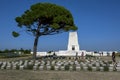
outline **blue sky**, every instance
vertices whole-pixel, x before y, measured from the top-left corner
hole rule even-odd
[[[33,47],[34,37],[27,34],[28,33],[23,32],[19,33],[22,35],[20,37],[16,38],[12,37],[11,33],[13,30],[20,31],[21,29],[17,27],[17,23],[15,21],[15,17],[19,16],[23,14],[25,10],[29,9],[31,5],[40,2],[48,2],[57,4],[63,6],[71,12],[73,16],[75,25],[78,27],[78,35],[80,47],[80,49],[90,51],[120,51],[120,0],[0,0],[0,28],[1,26],[0,33],[0,50],[9,49],[18,49],[22,48],[27,49],[32,49]],[[46,36],[40,37],[38,45],[38,51],[45,51],[56,50],[54,51],[61,50],[66,50],[67,48],[68,36],[68,32],[60,34],[50,36]]]

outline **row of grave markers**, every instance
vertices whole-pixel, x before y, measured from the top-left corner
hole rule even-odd
[[[46,61],[42,60],[34,60],[36,61],[32,60],[26,60],[22,61],[24,60],[14,61],[10,61],[12,62],[6,61],[0,62],[0,69],[2,70],[6,69],[7,70],[11,69],[16,70],[26,70],[26,69],[30,70],[28,69],[33,70],[57,70],[55,71],[59,70],[63,70],[78,71],[83,71],[81,70],[86,71],[114,71],[114,66],[111,61],[107,61],[95,60],[87,60],[87,59],[84,61],[80,61],[74,60],[76,61],[68,60],[51,60],[53,61],[45,60]],[[119,60],[116,67],[116,71],[120,71],[120,62]]]

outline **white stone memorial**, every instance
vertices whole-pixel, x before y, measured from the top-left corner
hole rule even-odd
[[[79,47],[78,40],[77,32],[70,32],[69,34],[68,47],[68,51],[79,51]]]
[[[76,56],[80,57],[78,56],[85,56],[87,54],[88,55],[97,56],[101,56],[100,54],[103,53],[102,56],[103,56],[107,56],[109,52],[110,57],[112,53],[112,51],[110,52],[104,51],[100,51],[96,53],[94,53],[94,51],[87,52],[86,50],[80,50],[80,46],[78,42],[78,35],[76,31],[73,32],[69,32],[68,44],[67,49],[68,50],[61,50],[54,52],[50,54],[49,54],[46,52],[37,52],[36,56],[38,57],[43,56],[53,55],[54,53],[58,56],[72,57],[75,58]],[[33,54],[33,52],[30,53]]]

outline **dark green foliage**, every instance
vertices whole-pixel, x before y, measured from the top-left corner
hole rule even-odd
[[[108,71],[109,70],[108,66],[104,66],[104,71]]]
[[[69,65],[65,65],[65,70],[69,70]]]
[[[88,71],[92,71],[92,67],[88,66]]]
[[[19,53],[20,52],[26,54],[30,54],[31,52],[31,50],[29,49],[22,49],[22,48],[18,50],[16,49],[7,49],[0,51],[0,53]]]
[[[18,33],[14,31],[13,30],[12,34],[14,37],[18,37],[19,35],[19,33]]]
[[[100,67],[102,67],[102,64],[100,64]]]
[[[0,58],[9,58],[22,57],[29,56],[31,52],[31,50],[25,49],[27,50],[22,49],[24,50],[11,49],[12,50],[4,49],[6,50],[2,50],[0,53]]]
[[[10,50],[6,49],[2,52],[7,53],[9,53]]]
[[[20,55],[16,53],[0,53],[0,56],[3,58],[10,58],[19,57]]]
[[[3,63],[1,63],[0,66],[1,67]]]
[[[57,4],[43,3],[39,3],[32,5],[29,10],[26,10],[22,16],[16,17],[16,19],[15,19],[18,24],[19,27],[21,27],[25,26],[28,32],[31,32],[35,35],[33,36],[39,35],[39,36],[52,34],[61,32],[62,31],[77,30],[77,28],[74,24],[72,15],[71,15],[70,11],[66,10],[64,7],[56,5]],[[16,35],[16,32],[12,32],[15,33]],[[39,32],[39,34],[36,33]],[[38,28],[39,26],[39,30]]]
[[[54,66],[51,66],[51,70],[55,70]]]
[[[73,65],[73,71],[76,71],[76,65]]]
[[[101,68],[97,67],[96,71],[100,71],[100,69]]]
[[[97,65],[95,64],[91,65],[95,67]]]
[[[8,50],[10,49],[6,49],[1,51],[0,52],[1,53],[13,53],[17,51],[18,50],[14,49]]]
[[[94,56],[86,54],[85,58],[86,56],[86,59],[88,59],[94,58]]]
[[[31,50],[27,50],[27,49],[22,52],[25,54],[30,54],[31,52]]]
[[[116,56],[120,57],[120,52],[119,52],[115,54]]]
[[[28,65],[27,68],[28,70],[32,70],[33,69],[33,65]]]
[[[86,57],[92,57],[94,56],[90,55],[86,54]]]
[[[16,65],[16,69],[19,70],[19,65]]]
[[[112,61],[108,61],[108,64],[112,64]]]
[[[81,70],[84,70],[83,67],[84,66],[81,66]]]

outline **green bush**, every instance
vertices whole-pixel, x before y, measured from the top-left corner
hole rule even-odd
[[[32,70],[33,69],[33,65],[28,65],[27,68],[28,70]]]
[[[120,57],[120,53],[116,53],[115,55],[119,57]]]
[[[76,65],[73,65],[73,71],[76,71]]]
[[[109,70],[108,66],[104,66],[104,71],[108,71]]]
[[[21,56],[17,53],[0,53],[0,57],[5,58],[10,58],[19,57]]]
[[[1,67],[3,63],[1,63],[0,66]]]
[[[51,66],[51,70],[55,70],[54,66]]]
[[[19,70],[19,66],[17,65],[16,64],[16,69]]]
[[[88,71],[92,71],[92,67],[88,66]]]
[[[96,71],[100,71],[100,69],[101,68],[97,67]]]
[[[91,65],[95,67],[97,65],[95,64]]]
[[[81,66],[81,70],[83,70],[83,66]]]
[[[112,64],[112,61],[108,61],[108,64]]]
[[[69,70],[69,65],[65,65],[65,70]]]
[[[85,58],[86,56],[86,60],[87,59],[94,57],[94,56],[86,54]]]

